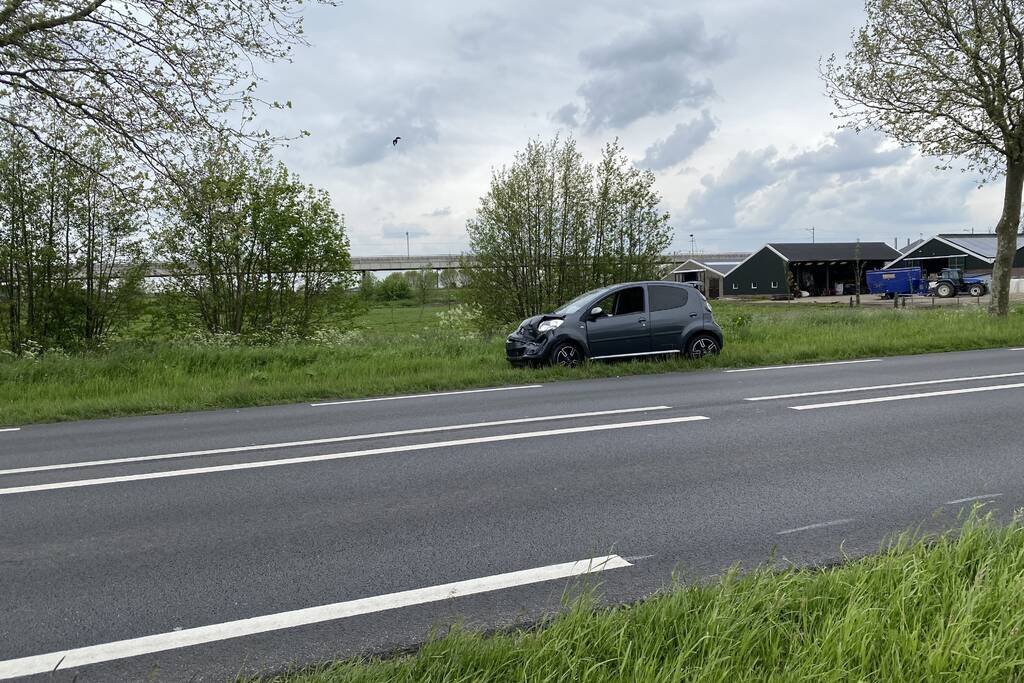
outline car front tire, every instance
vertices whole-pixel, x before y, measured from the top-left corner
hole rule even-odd
[[[569,368],[576,368],[583,364],[585,359],[582,351],[577,345],[570,342],[564,342],[558,344],[553,348],[549,359],[552,366],[559,366]]]
[[[711,356],[717,356],[721,350],[721,345],[715,337],[709,334],[697,334],[688,341],[686,345],[685,353],[687,357],[693,359]]]

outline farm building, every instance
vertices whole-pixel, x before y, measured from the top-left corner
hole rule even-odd
[[[719,298],[723,294],[725,278],[732,269],[739,265],[739,260],[726,261],[716,260],[705,260],[689,259],[670,273],[667,279],[679,282],[700,282],[702,290],[709,299]]]
[[[767,244],[731,270],[724,278],[725,295],[785,295],[795,288],[809,293],[813,296],[852,292],[857,278],[858,260],[861,270],[861,286],[865,286],[865,273],[869,270],[877,269],[902,256],[899,252],[883,242],[844,242],[840,243],[775,243]]]
[[[956,267],[962,269],[967,274],[986,274],[991,272],[996,253],[997,239],[994,234],[940,234],[919,241],[902,250],[902,254],[890,264],[890,267],[903,267],[920,266],[926,274],[935,274],[947,267]],[[1014,261],[1014,274],[1024,273],[1024,244],[1018,248]]]

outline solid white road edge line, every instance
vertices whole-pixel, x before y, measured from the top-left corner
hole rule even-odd
[[[19,431],[22,429],[20,427],[16,427],[14,428],[0,428],[0,432],[14,432]]]
[[[800,532],[805,531],[829,527],[848,524],[853,522],[853,519],[841,519],[819,523],[801,527],[780,531],[775,535],[787,535]]]
[[[739,373],[778,370],[784,370],[801,368],[818,367],[866,363],[881,362],[881,359],[866,359],[862,360],[857,360],[799,364],[737,369],[725,370],[724,373]]]
[[[998,493],[993,493],[982,495],[949,501],[944,504],[949,505],[958,504],[1001,497],[1004,494]]]
[[[0,470],[0,476],[108,465],[114,465],[152,461],[275,449],[402,436],[541,422],[565,420],[654,411],[669,410],[671,406],[652,406],[646,407],[588,412],[463,424],[343,436],[310,440],[264,444],[142,456],[37,466]]]
[[[0,496],[54,490],[196,475],[337,460],[375,455],[409,452],[477,444],[510,441],[552,436],[674,424],[708,420],[705,416],[688,416],[631,422],[596,425],[452,440],[301,457],[174,470],[131,475],[126,475],[5,488],[0,489]]]
[[[428,398],[469,394],[511,391],[542,388],[543,385],[526,385],[518,386],[441,392],[412,395],[395,396],[361,399],[324,402],[309,404],[313,407],[318,407],[342,405],[377,402],[423,398]]]
[[[518,571],[423,588],[205,626],[15,659],[0,662],[0,680],[78,667],[283,629],[319,623],[488,592],[633,566],[616,554],[574,562]]]
[[[799,406],[789,406],[795,410],[809,410],[867,404],[923,398],[976,393],[1011,389],[1024,388],[1024,383],[1016,383],[1012,384],[979,387],[951,390],[870,398]]]
[[[852,387],[841,389],[775,395],[747,398],[743,399],[750,402],[786,399],[867,391],[882,390],[947,383],[988,380],[1024,376],[1024,372],[1009,373],[930,380],[858,387]]]

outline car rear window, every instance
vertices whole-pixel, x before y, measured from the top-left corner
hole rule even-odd
[[[650,299],[650,310],[653,312],[673,309],[682,307],[686,305],[688,298],[688,293],[686,288],[661,285],[649,285]]]

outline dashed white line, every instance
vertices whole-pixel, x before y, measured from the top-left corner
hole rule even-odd
[[[163,633],[125,640],[9,660],[0,661],[0,680],[69,669],[148,654],[357,616],[447,600],[472,595],[633,566],[617,554],[591,559],[547,566],[343,602]]]
[[[343,405],[378,402],[450,396],[524,390],[542,388],[543,385],[525,385],[517,386],[455,391],[429,393],[413,395],[394,396],[313,403],[311,407],[319,407]]]
[[[946,505],[951,505],[990,499],[1001,497],[1004,494],[998,493],[991,493],[982,495],[959,499],[945,502]]]
[[[864,359],[859,360],[824,362],[818,363],[798,364],[737,369],[725,370],[724,373],[738,373],[767,371],[830,366],[854,364],[881,362],[881,359]]]
[[[780,531],[775,535],[787,535],[805,531],[848,524],[853,522],[853,519],[840,519],[789,529]]]
[[[35,466],[0,470],[0,476],[69,469],[74,469],[108,465],[117,465],[162,460],[287,448],[403,436],[543,422],[576,419],[634,413],[668,410],[671,406],[652,406],[646,407],[577,413],[462,424],[343,436],[309,440],[232,447],[153,455]]]
[[[265,468],[297,464],[313,463],[377,455],[420,451],[485,443],[492,443],[582,433],[677,424],[709,420],[703,416],[687,416],[642,421],[596,425],[451,440],[319,455],[183,469],[148,473],[49,483],[0,489],[0,496],[139,481]]]
[[[1024,387],[1024,383],[1016,383],[1012,384],[988,386],[951,390],[870,398],[799,406],[790,406],[791,409],[802,411],[809,410],[878,403],[934,397],[968,394],[1013,389],[1018,389]]]
[[[1014,372],[979,376],[970,376],[920,381],[857,387],[850,387],[838,389],[764,396],[745,398],[744,400],[753,402],[762,401],[787,399],[868,391],[878,391],[891,389],[959,382],[978,381],[1024,376],[1024,372]]]

